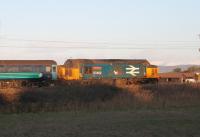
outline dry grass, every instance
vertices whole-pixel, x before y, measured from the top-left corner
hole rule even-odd
[[[50,111],[75,111],[84,110],[88,111],[109,110],[131,109],[146,108],[154,108],[189,107],[200,106],[200,85],[196,84],[191,85],[175,84],[143,85],[133,85],[129,86],[119,85],[115,87],[110,85],[104,84],[81,85],[77,83],[76,85],[61,85],[54,87],[42,88],[20,89],[5,89],[0,91],[0,112],[27,112]]]

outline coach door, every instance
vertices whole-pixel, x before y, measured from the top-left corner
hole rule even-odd
[[[57,65],[52,65],[52,80],[56,80],[57,78]]]

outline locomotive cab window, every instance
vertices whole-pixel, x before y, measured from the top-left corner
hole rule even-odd
[[[87,74],[92,74],[92,67],[88,66],[87,65],[84,69],[84,73]]]
[[[158,71],[155,67],[155,72],[154,70],[155,74],[158,74]]]

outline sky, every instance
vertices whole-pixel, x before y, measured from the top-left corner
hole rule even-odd
[[[16,0],[0,0],[0,59],[54,59],[61,65],[66,59],[73,58],[104,58],[137,59],[148,59],[152,64],[159,65],[197,64],[200,64],[200,39],[197,34],[200,34],[200,0]]]

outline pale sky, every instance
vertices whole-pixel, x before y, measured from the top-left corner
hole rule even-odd
[[[152,63],[158,65],[195,64],[200,64],[200,53],[197,48],[200,48],[200,40],[198,36],[200,33],[200,0],[0,0],[0,59],[53,59],[62,64],[67,58],[111,58],[134,59],[147,59]],[[65,47],[77,47],[86,46],[88,49],[68,48]],[[92,47],[98,47],[97,49],[92,49]],[[110,47],[103,49],[99,47]]]

